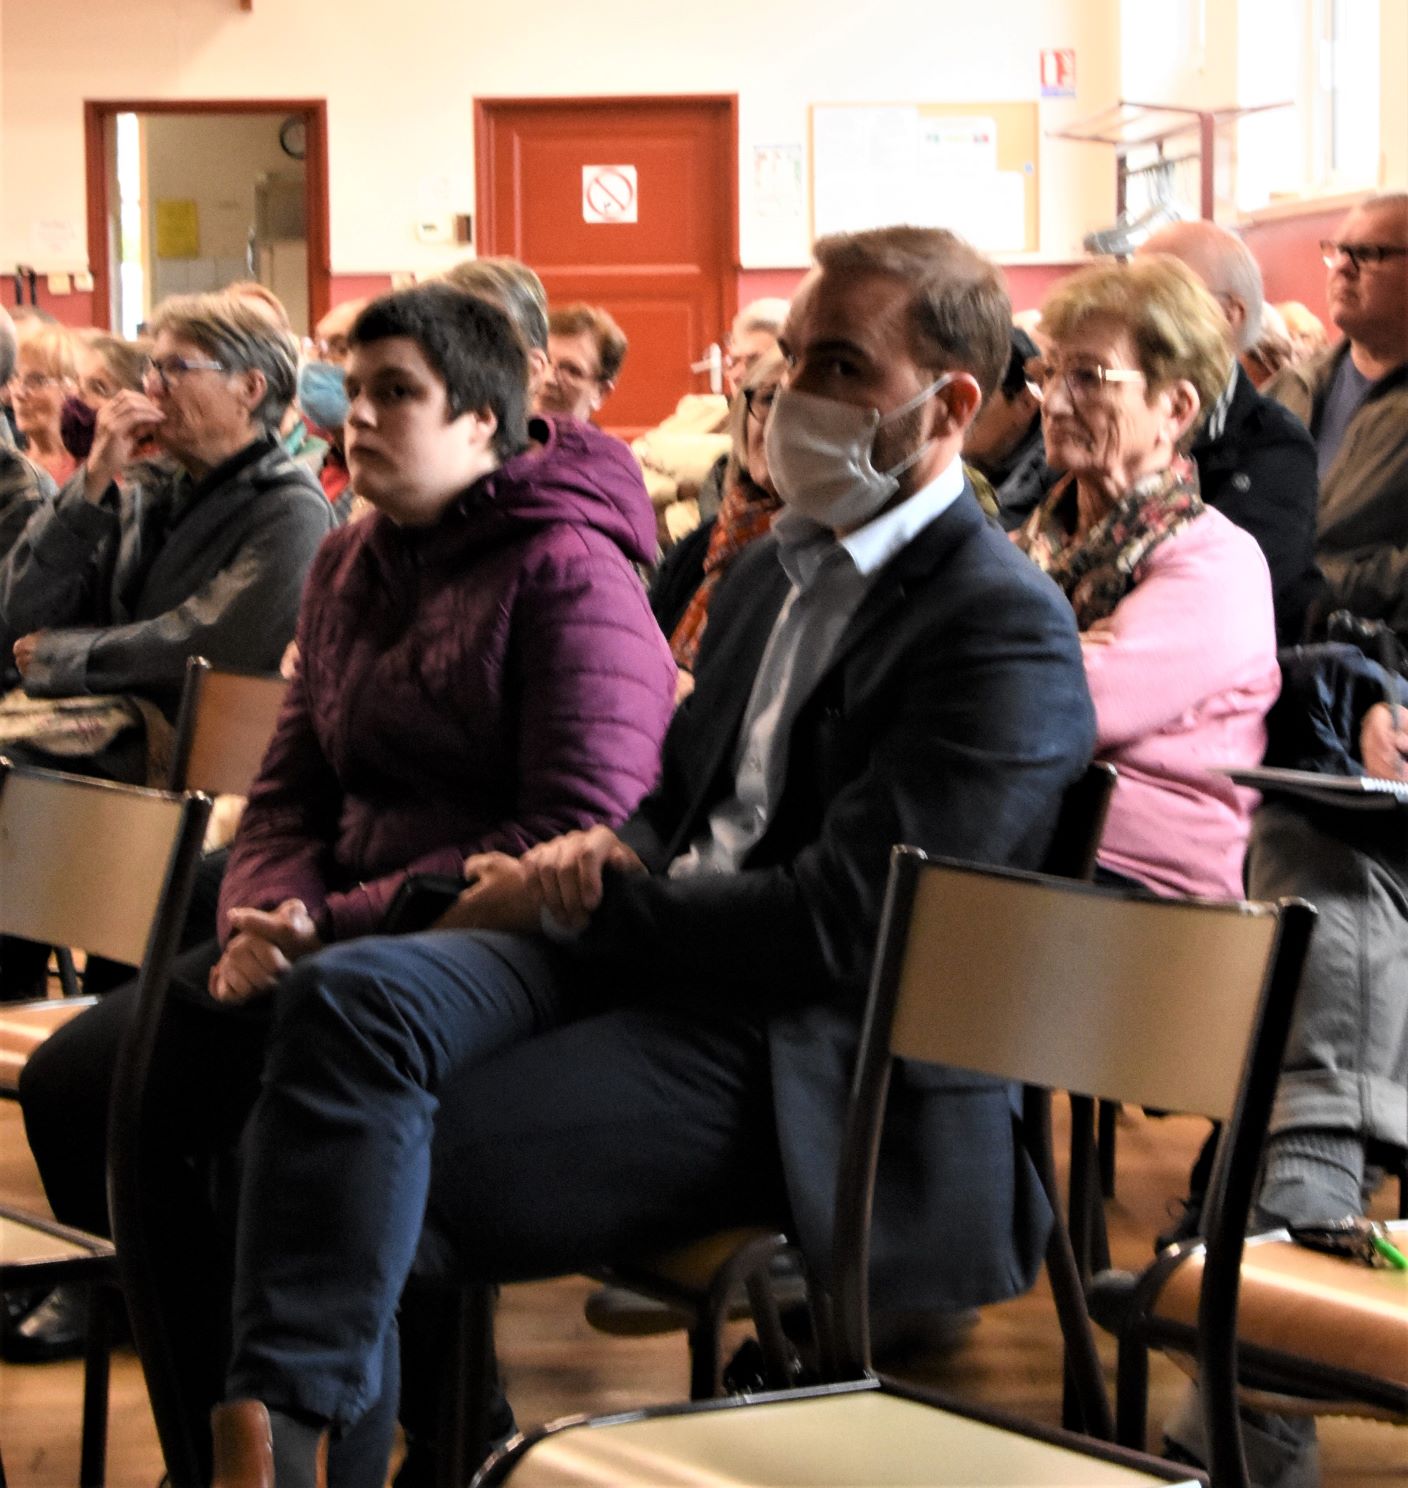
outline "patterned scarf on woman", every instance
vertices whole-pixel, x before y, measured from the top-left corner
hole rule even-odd
[[[703,565],[704,576],[670,637],[670,647],[677,666],[692,671],[707,621],[709,605],[714,591],[727,568],[747,546],[767,533],[781,504],[780,499],[743,477],[733,485],[723,499],[709,540]]]
[[[1110,615],[1124,596],[1144,576],[1150,556],[1160,543],[1173,536],[1206,509],[1199,493],[1196,467],[1188,459],[1178,456],[1168,468],[1140,480],[1079,540],[1075,537],[1076,487],[1071,476],[1060,482],[1012,538],[1061,588],[1071,602],[1081,631]]]

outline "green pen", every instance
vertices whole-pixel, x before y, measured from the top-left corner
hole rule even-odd
[[[1370,1242],[1374,1250],[1395,1269],[1402,1271],[1408,1270],[1408,1257],[1385,1236],[1377,1231],[1370,1231]]]

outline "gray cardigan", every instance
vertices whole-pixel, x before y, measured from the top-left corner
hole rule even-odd
[[[85,500],[82,467],[51,503],[38,510],[0,568],[0,631],[15,637],[44,630],[24,684],[32,696],[136,692],[148,697],[173,716],[189,655],[201,654],[220,665],[243,670],[274,670],[294,630],[305,573],[322,538],[335,525],[332,509],[315,481],[267,437],[262,437],[198,482],[174,469],[150,463],[121,488],[112,485],[97,504]]]

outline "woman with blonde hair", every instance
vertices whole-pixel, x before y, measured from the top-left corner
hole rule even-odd
[[[1098,727],[1097,756],[1116,764],[1120,774],[1099,858],[1105,875],[1134,881],[1161,894],[1239,897],[1254,794],[1236,788],[1215,767],[1260,764],[1266,741],[1264,718],[1280,687],[1268,568],[1254,539],[1202,502],[1188,448],[1201,420],[1227,384],[1233,354],[1226,323],[1218,305],[1183,263],[1157,255],[1128,264],[1091,267],[1060,283],[1043,308],[1042,326],[1052,343],[1049,356],[1032,368],[1032,390],[1041,399],[1047,462],[1069,473],[1013,538],[1065,591],[1075,610]]]
[[[1300,301],[1286,301],[1275,306],[1286,327],[1291,348],[1291,360],[1296,363],[1308,362],[1329,346],[1329,337],[1323,322]]]
[[[75,391],[77,374],[73,333],[58,325],[42,324],[21,334],[10,390],[17,429],[24,438],[26,456],[61,486],[76,470],[77,460],[64,447],[61,435],[61,412],[65,399]]]

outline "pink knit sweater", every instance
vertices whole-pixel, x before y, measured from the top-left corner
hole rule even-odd
[[[1256,793],[1236,788],[1208,767],[1260,764],[1266,743],[1264,717],[1280,691],[1271,590],[1266,564],[1254,539],[1210,508],[1154,550],[1145,576],[1104,623],[1113,638],[1104,644],[1083,640],[1086,671],[1097,714],[1097,756],[1116,765],[1119,777],[1099,857],[1104,866],[1142,881],[1159,894],[1243,897],[1243,862]]]

